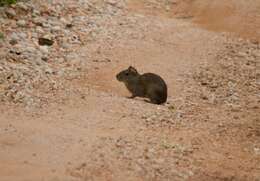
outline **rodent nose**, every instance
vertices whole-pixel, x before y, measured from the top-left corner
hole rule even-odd
[[[122,81],[122,78],[121,80],[119,73],[118,75],[117,73],[116,78],[118,81]]]

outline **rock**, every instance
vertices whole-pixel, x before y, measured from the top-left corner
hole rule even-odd
[[[68,22],[65,18],[61,17],[60,20],[60,22],[64,23],[62,24],[67,24]]]
[[[38,33],[35,32],[31,33],[32,40],[33,39],[37,39],[38,37]]]
[[[6,22],[5,18],[1,17],[2,15],[0,13],[0,24],[4,24]],[[0,11],[0,12],[3,11],[4,12],[1,8]]]
[[[16,24],[21,27],[25,27],[26,25],[26,21],[24,20],[18,20]]]
[[[47,56],[43,56],[42,58],[41,56],[41,61],[42,59],[45,63],[46,62],[48,61],[48,57]]]
[[[17,34],[18,33],[13,33],[10,35],[10,39],[9,43],[12,45],[14,45],[18,43],[19,38]]]
[[[12,39],[18,40],[19,38],[18,34],[14,32],[10,35],[11,40]]]
[[[242,57],[246,57],[247,55],[247,53],[245,52],[239,52],[238,51],[237,56]]]
[[[13,18],[16,16],[16,13],[14,9],[8,8],[10,9],[6,9],[5,14],[8,16],[6,17]]]
[[[41,26],[45,28],[49,28],[48,29],[52,27],[52,25],[51,25],[47,22],[46,22],[41,25]]]
[[[260,148],[255,147],[254,149],[254,153],[257,155],[260,155]]]
[[[65,62],[64,57],[58,57],[60,58],[56,58],[55,61],[56,62],[60,63],[64,63]],[[61,71],[62,71],[62,70],[61,69]]]
[[[45,73],[48,74],[53,74],[53,72],[52,68],[48,67],[45,68]]]
[[[46,38],[42,37],[38,39],[38,44],[42,46],[47,45],[48,46],[52,46],[54,43],[54,41],[48,38]]]
[[[18,41],[13,39],[12,39],[8,42],[12,45],[14,45],[18,43]]]
[[[43,65],[43,61],[41,57],[36,57],[34,60],[35,65],[36,65],[40,66],[36,68],[39,69],[36,71],[41,72],[41,68],[40,70],[41,67],[39,67]]]
[[[35,19],[34,17],[32,21],[35,25],[39,26],[43,26],[44,22],[45,24],[45,19],[41,17],[35,17]]]
[[[30,52],[31,53],[36,52],[36,49],[33,47],[28,46],[28,47],[25,48],[25,52]]]
[[[33,10],[32,15],[33,18],[37,18],[35,17],[40,16],[40,11],[36,10]]]
[[[75,34],[75,35],[72,36],[70,40],[70,43],[75,44],[80,44],[81,42],[80,37],[79,36]]]
[[[27,11],[29,10],[28,6],[26,6],[26,4],[22,2],[18,2],[16,5],[16,7],[17,7],[22,10]]]
[[[45,55],[49,53],[49,50],[47,46],[40,46],[40,48],[39,48],[41,52],[41,53]]]
[[[51,28],[52,33],[53,32],[57,32],[61,31],[61,27],[59,26],[55,26]]]
[[[69,23],[67,25],[66,23],[66,28],[72,28],[73,26],[73,24]]]
[[[113,5],[113,6],[117,4],[117,1],[115,0],[107,0],[106,2],[111,5]]]
[[[61,45],[62,48],[65,49],[69,49],[70,48],[70,44],[65,42],[64,41]]]
[[[210,88],[215,89],[219,87],[218,83],[216,82],[212,82],[209,86]]]
[[[75,65],[80,63],[80,59],[78,54],[76,53],[72,53],[68,54],[65,58],[65,61],[71,64],[71,65]]]
[[[37,26],[35,30],[35,32],[39,34],[43,34],[44,32],[44,31],[41,26]]]

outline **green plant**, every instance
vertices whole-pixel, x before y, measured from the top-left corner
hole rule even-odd
[[[0,0],[0,6],[13,4],[17,2],[17,0]]]
[[[0,40],[4,39],[4,35],[1,31],[0,34]]]

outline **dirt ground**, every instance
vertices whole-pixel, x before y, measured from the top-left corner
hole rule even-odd
[[[260,74],[259,70],[260,58],[260,23],[259,2],[255,0],[245,1],[203,0],[165,1],[161,2],[155,1],[129,0],[124,15],[117,20],[118,26],[112,28],[119,34],[115,39],[94,41],[80,48],[80,52],[90,51],[92,61],[87,63],[86,71],[78,78],[64,82],[66,89],[48,93],[48,99],[38,107],[29,109],[20,105],[4,104],[0,106],[0,181],[7,181],[91,181],[137,181],[141,180],[168,181],[190,180],[195,181],[260,181]],[[153,72],[162,76],[167,83],[169,93],[166,105],[154,105],[146,102],[139,98],[135,99],[126,98],[129,94],[124,86],[114,78],[117,73],[130,65],[134,65],[141,73]],[[252,38],[250,41],[241,38]]]
[[[241,0],[232,0],[228,1],[220,0],[216,1],[206,0],[184,0],[164,1],[158,5],[158,1],[154,1],[152,6],[150,2],[142,0],[133,0],[129,3],[131,9],[140,13],[144,13],[150,15],[163,16],[163,17],[183,19],[190,19],[194,22],[209,30],[213,31],[222,32],[231,32],[237,35],[241,36],[245,38],[256,39],[260,40],[260,18],[259,11],[260,5],[257,0],[251,0],[247,1]]]

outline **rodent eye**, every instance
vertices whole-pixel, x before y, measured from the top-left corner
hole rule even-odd
[[[127,77],[129,74],[130,73],[126,73]]]

